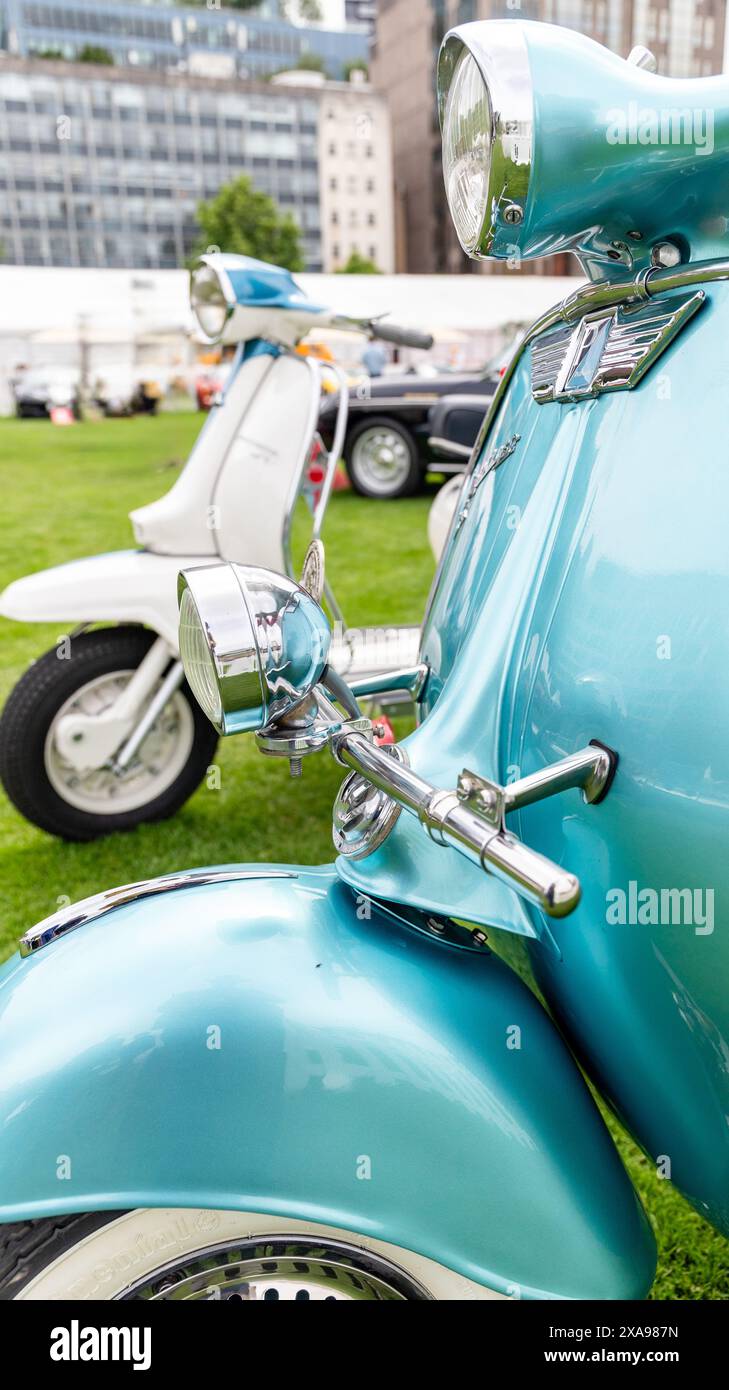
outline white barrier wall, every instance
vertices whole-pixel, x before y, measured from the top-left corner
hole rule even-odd
[[[184,271],[140,271],[0,266],[0,414],[13,409],[7,379],[20,362],[37,366],[78,363],[82,352],[103,364],[133,360],[141,344],[163,339],[172,355],[188,360],[187,341],[193,326],[188,304],[188,274]],[[387,313],[396,323],[429,331],[437,338],[432,359],[441,364],[474,368],[500,346],[504,330],[513,325],[528,324],[576,287],[579,279],[516,275],[508,272],[502,275],[392,276],[296,275],[297,281],[313,302],[353,316],[372,317]],[[345,357],[356,360],[360,350],[355,343]]]

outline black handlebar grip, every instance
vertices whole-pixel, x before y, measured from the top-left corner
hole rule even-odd
[[[373,337],[401,346],[427,350],[433,347],[434,339],[432,335],[423,333],[416,330],[398,327],[397,325],[377,321],[371,324],[371,330]]]

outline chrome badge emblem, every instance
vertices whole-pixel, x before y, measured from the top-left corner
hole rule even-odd
[[[475,494],[487,476],[513,454],[522,437],[516,433],[506,442],[483,457],[472,473],[466,489],[457,522],[456,531],[461,527],[467,516]]]
[[[638,307],[620,306],[587,314],[575,325],[567,325],[539,337],[532,350],[532,393],[537,403],[578,401],[609,391],[633,388],[661,355],[688,321],[705,302],[705,292],[699,291],[654,300]]]

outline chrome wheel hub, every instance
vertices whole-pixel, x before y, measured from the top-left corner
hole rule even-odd
[[[410,466],[410,454],[406,442],[399,433],[381,426],[374,426],[361,434],[354,445],[353,464],[360,478],[372,491],[386,493],[394,491],[406,481]]]
[[[255,1238],[198,1252],[156,1272],[119,1295],[123,1300],[176,1301],[384,1301],[427,1298],[424,1289],[380,1257],[343,1243],[282,1236],[268,1239]]]
[[[80,772],[64,758],[57,745],[55,731],[61,719],[70,714],[100,717],[114,705],[134,673],[130,671],[120,671],[99,677],[80,687],[59,709],[48,731],[44,751],[45,769],[52,787],[65,802],[81,810],[95,814],[120,814],[150,803],[176,780],[189,757],[194,739],[194,722],[188,703],[179,691],[174,693],[150,729],[129,766],[119,774],[108,765]]]

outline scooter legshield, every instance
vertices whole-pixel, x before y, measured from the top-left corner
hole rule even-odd
[[[0,976],[0,1221],[11,1221],[85,1210],[196,1206],[284,1215],[345,1228],[416,1251],[498,1291],[520,1297],[639,1298],[651,1285],[656,1253],[650,1228],[582,1078],[547,1014],[514,973],[490,953],[450,947],[386,916],[339,881],[333,869],[295,869],[280,877],[261,878],[209,884],[127,903],[22,959],[14,956]]]

